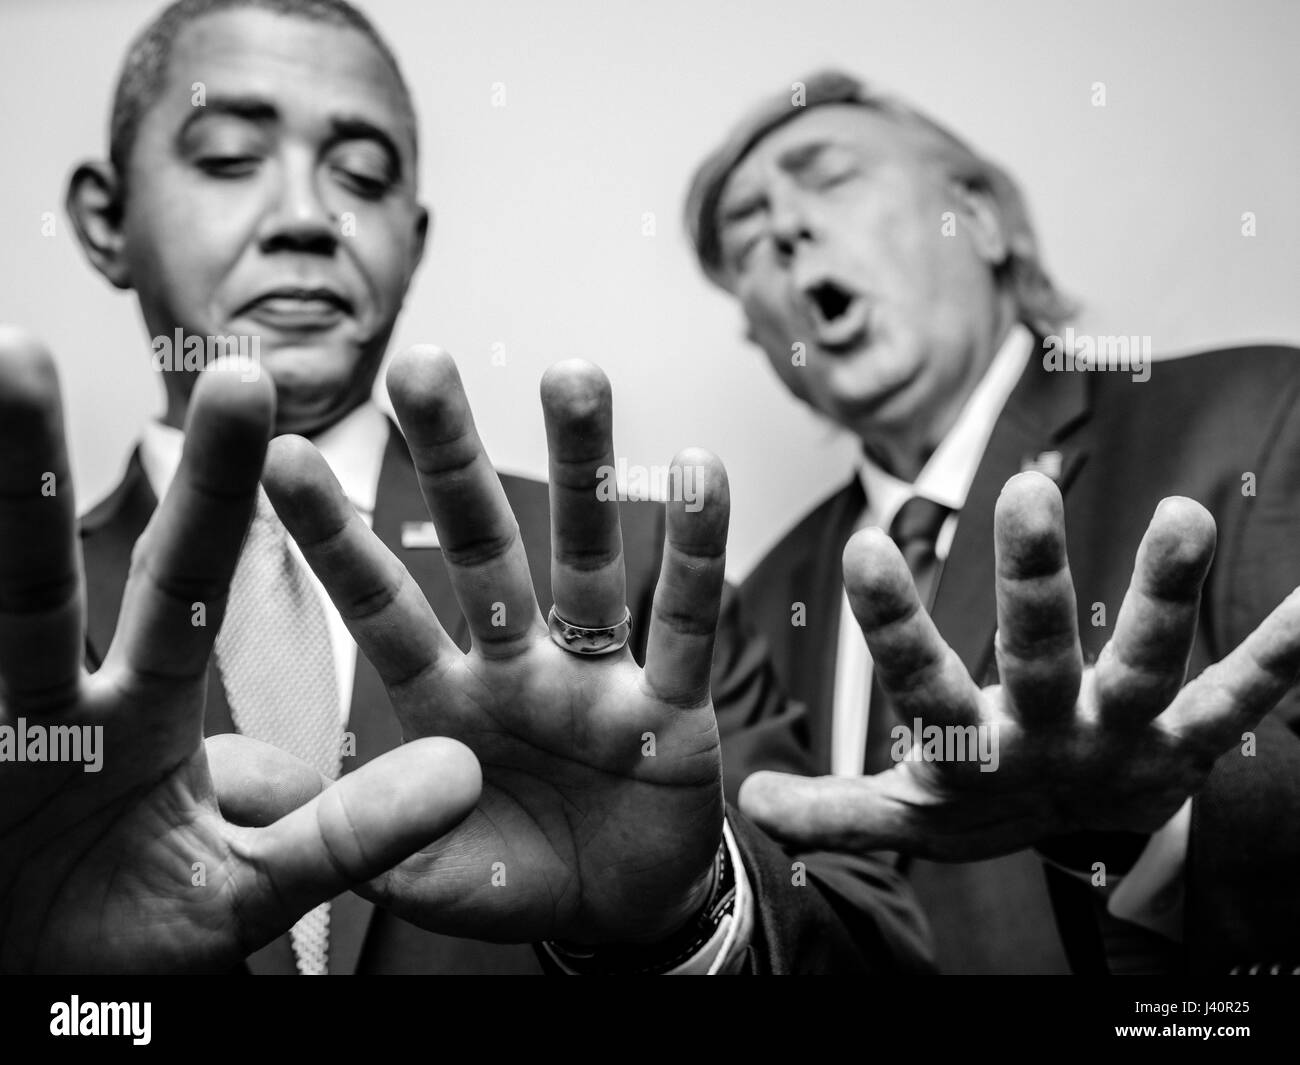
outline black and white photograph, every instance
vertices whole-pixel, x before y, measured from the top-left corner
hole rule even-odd
[[[556,1019],[568,977],[841,975],[867,978],[860,1024],[921,1048],[948,1008],[1020,1009],[994,1055],[1050,1037],[1086,1048],[1167,1041],[1280,1047],[1294,1029],[1295,985],[1230,977],[1300,976],[1300,6],[1292,0],[655,0],[0,0],[0,973],[37,976],[0,1013],[28,1048],[182,1047],[214,1017],[353,1010],[368,1046],[380,1046],[384,1001],[439,998],[442,1055],[457,985],[362,984],[345,996],[228,980],[197,986],[170,975],[540,975]],[[716,997],[717,1040],[809,995],[767,986]],[[565,1022],[548,1037],[580,1045],[584,1027]],[[859,1019],[837,1007],[819,1038]],[[683,1031],[661,1046],[708,1045]]]

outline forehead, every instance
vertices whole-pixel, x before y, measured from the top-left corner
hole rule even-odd
[[[247,8],[237,8],[203,16],[186,26],[179,34],[172,50],[163,99],[181,103],[181,111],[188,113],[194,82],[202,82],[207,96],[261,97],[290,117],[296,112],[306,113],[342,111],[360,116],[400,133],[414,145],[415,128],[398,75],[372,42],[353,28]]]
[[[826,104],[809,108],[805,114],[785,122],[768,133],[748,152],[732,171],[724,185],[722,203],[755,190],[774,174],[793,172],[819,148],[847,148],[860,155],[884,157],[915,153],[919,147],[917,134],[894,119],[872,108],[855,104]]]

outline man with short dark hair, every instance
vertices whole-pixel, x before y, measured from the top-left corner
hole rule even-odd
[[[495,475],[478,442],[456,371],[445,354],[421,348],[397,358],[388,382],[406,437],[371,402],[372,386],[430,229],[417,195],[417,135],[410,95],[392,54],[366,20],[341,0],[184,0],[166,9],[131,47],[115,98],[109,160],[79,165],[68,186],[67,209],[89,261],[111,284],[136,294],[168,397],[165,419],[147,427],[120,486],[82,521],[89,677],[71,655],[83,630],[68,481],[52,369],[34,342],[12,332],[0,338],[5,515],[0,583],[0,668],[6,713],[106,722],[103,772],[69,780],[55,766],[0,766],[13,832],[2,833],[6,938],[0,968],[165,969],[248,965],[256,972],[692,972],[926,969],[925,929],[899,876],[878,862],[831,855],[790,856],[723,803],[753,766],[800,770],[805,762],[761,652],[739,638],[733,599],[721,604],[727,505],[725,472],[711,455],[683,452],[698,497],[690,505],[610,504],[597,491],[600,466],[613,464],[609,383],[589,364],[562,363],[542,382],[553,485]],[[237,378],[203,367],[232,342],[245,361]],[[268,433],[276,438],[260,492],[256,484]],[[58,471],[54,501],[40,492],[46,470]],[[345,891],[366,879],[368,900]]]
[[[739,301],[750,337],[794,396],[857,436],[864,454],[858,476],[799,523],[755,569],[742,590],[746,608],[770,640],[783,685],[806,706],[822,782],[752,778],[741,806],[774,832],[805,845],[897,846],[926,858],[981,858],[1037,842],[1074,968],[1116,971],[1300,961],[1300,841],[1295,819],[1276,816],[1300,803],[1300,701],[1293,690],[1253,734],[1228,713],[1223,748],[1199,751],[1173,713],[1216,702],[1211,689],[1232,689],[1226,657],[1300,581],[1300,360],[1292,348],[1240,348],[1151,365],[1122,338],[1091,338],[1068,352],[1060,336],[1073,308],[1048,278],[1021,193],[1008,174],[919,110],[839,72],[820,72],[754,110],[697,170],[685,214],[704,273]],[[1039,651],[1063,656],[1041,678],[1054,711],[1010,706],[1011,720],[1071,721],[1080,763],[1095,760],[1096,827],[1141,831],[1069,836],[1029,828],[979,847],[980,828],[956,835],[944,787],[969,792],[969,808],[993,822],[1008,811],[998,780],[1008,769],[1005,728],[1001,769],[965,780],[915,770],[927,716],[968,727],[982,717],[964,680],[1009,682],[1019,656],[996,598],[1008,577],[995,515],[1006,510],[1005,481],[1017,474],[1058,486],[1072,539],[1068,570],[1062,540],[1035,563],[1074,583],[1078,607],[1061,616],[1036,609]],[[935,925],[940,964],[956,970],[1051,967],[1053,945],[1033,939],[1040,874],[1025,855],[965,868],[913,863],[913,876]],[[901,643],[880,631],[867,656],[851,623],[884,608],[843,598],[837,560],[856,528],[889,529],[936,627]],[[1199,631],[1167,649],[1176,671],[1156,684],[1133,665],[1130,622],[1159,612],[1137,594],[1144,560],[1157,550],[1146,520],[1162,498],[1176,493],[1201,502],[1164,501],[1154,519],[1172,538],[1157,549],[1210,570],[1203,599],[1192,593],[1176,611]],[[1152,768],[1179,742],[1206,785],[1187,804],[1151,782]],[[1059,762],[1048,748],[1015,767],[1019,782],[1051,809]],[[1087,720],[1133,728],[1129,744],[1092,750]],[[887,567],[892,549],[859,533],[845,556]],[[932,656],[963,679],[940,692],[914,671]],[[909,809],[910,834],[881,814],[893,803]],[[1180,598],[1159,582],[1146,591],[1169,608]],[[807,625],[791,625],[793,602],[807,604]],[[1180,691],[1186,666],[1206,677]],[[895,673],[894,654],[913,668]],[[1295,680],[1278,676],[1279,696]]]

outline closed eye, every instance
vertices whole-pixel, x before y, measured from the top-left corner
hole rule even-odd
[[[858,172],[855,167],[843,167],[818,175],[815,180],[815,186],[819,189],[828,189],[841,185],[857,176]]]
[[[233,155],[229,156],[203,156],[196,160],[197,167],[205,173],[217,177],[233,178],[249,175],[255,170],[260,161],[259,157],[246,155]]]
[[[348,188],[357,195],[367,199],[380,199],[388,190],[391,184],[388,180],[359,173],[354,170],[336,166],[332,168],[332,173]]]
[[[331,175],[349,192],[368,200],[379,200],[397,183],[400,170],[398,163],[386,148],[368,139],[353,139],[333,146],[326,161]]]

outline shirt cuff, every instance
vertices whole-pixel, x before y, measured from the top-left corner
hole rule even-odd
[[[723,833],[735,879],[735,902],[731,913],[720,924],[713,937],[694,955],[672,970],[666,975],[729,975],[741,972],[749,947],[753,925],[753,897],[741,854],[728,823],[724,821]]]
[[[1185,889],[1183,876],[1189,840],[1192,803],[1190,797],[1172,818],[1153,835],[1129,872],[1122,877],[1109,896],[1107,907],[1109,914],[1148,929],[1176,942],[1182,942]]]
[[[723,833],[727,859],[731,871],[730,905],[722,915],[708,940],[669,970],[660,970],[663,975],[721,975],[738,973],[744,968],[752,935],[754,906],[751,886],[743,864],[743,859],[728,823],[724,820]],[[544,968],[549,971],[576,976],[580,972],[562,950],[558,950],[552,943],[539,944]]]

